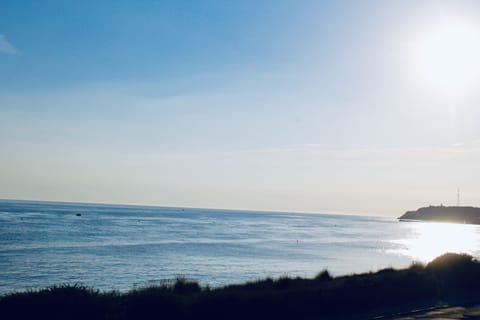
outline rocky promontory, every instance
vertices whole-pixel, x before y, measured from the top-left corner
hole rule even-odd
[[[400,217],[398,219],[401,221],[425,221],[444,222],[457,223],[476,224],[480,224],[480,208],[467,206],[445,206],[442,205],[438,206],[432,206],[420,208],[414,211],[408,211]]]

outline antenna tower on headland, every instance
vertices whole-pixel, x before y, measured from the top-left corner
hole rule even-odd
[[[457,207],[461,206],[460,205],[460,188],[457,187]]]

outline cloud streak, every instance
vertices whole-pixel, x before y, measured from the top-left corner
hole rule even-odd
[[[8,41],[4,35],[0,34],[0,53],[7,54],[17,54],[18,52],[18,50],[11,44]]]

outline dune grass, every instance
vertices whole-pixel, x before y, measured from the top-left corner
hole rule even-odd
[[[42,289],[8,294],[0,297],[0,319],[221,319],[318,319],[341,318],[364,319],[384,314],[403,311],[407,308],[433,305],[439,301],[447,301],[451,299],[469,299],[480,304],[480,262],[468,255],[458,254],[444,254],[426,265],[414,264],[408,268],[396,270],[389,268],[375,272],[337,277],[333,277],[325,270],[312,279],[282,277],[277,279],[266,279],[216,288],[203,287],[196,282],[180,277],[174,282],[155,285],[134,289],[126,293],[120,293],[116,291],[101,291],[81,285],[63,285]]]

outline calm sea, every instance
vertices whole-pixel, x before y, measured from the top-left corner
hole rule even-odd
[[[402,223],[392,219],[371,217],[222,210],[136,206],[13,201],[1,200],[0,205],[0,293],[65,283],[82,283],[102,289],[126,290],[164,279],[170,279],[181,276],[197,280],[204,285],[216,286],[267,277],[292,276],[311,277],[326,268],[336,275],[364,272],[391,266],[406,267],[414,260],[426,261],[445,251],[464,251],[479,257],[480,231],[479,226],[418,223]]]

